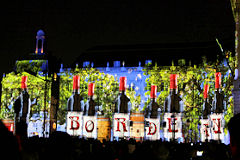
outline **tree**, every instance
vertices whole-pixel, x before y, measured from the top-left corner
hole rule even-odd
[[[28,84],[28,91],[30,95],[30,98],[33,103],[31,105],[31,115],[35,113],[38,113],[44,109],[44,104],[45,84],[45,80],[43,79],[43,75],[40,75],[34,76],[25,72],[16,74],[17,73],[12,72],[3,77],[2,84],[2,88],[3,92],[2,97],[1,96],[2,100],[1,112],[4,112],[0,118],[2,119],[9,118],[13,119],[13,109],[12,107],[13,103],[17,98],[20,94],[21,90],[21,78],[24,74],[28,76],[27,86]],[[51,101],[50,100],[49,91],[50,85],[51,84],[47,83],[47,102]]]
[[[58,119],[61,125],[62,124],[66,122],[67,102],[68,98],[70,97],[72,93],[72,89],[73,81],[72,82],[73,75],[80,75],[80,97],[81,95],[85,104],[87,102],[88,94],[88,83],[92,82],[95,83],[95,90],[94,97],[93,97],[98,107],[99,106],[102,110],[102,111],[107,117],[111,117],[113,112],[115,108],[115,102],[117,98],[119,92],[118,89],[118,82],[117,78],[112,75],[106,74],[103,73],[94,68],[79,68],[77,67],[73,70],[69,71],[65,71],[61,73],[60,80],[60,100],[58,114]]]
[[[136,95],[136,91],[135,91],[133,86],[131,86],[127,89],[126,90],[126,95],[129,97],[131,105],[132,106],[131,111],[136,112],[136,111],[140,111],[141,96],[140,95]]]
[[[172,66],[157,66],[157,63],[153,66],[150,64],[146,65],[144,69],[144,74],[149,76],[146,80],[146,91],[145,95],[149,97],[150,94],[151,85],[157,85],[157,90],[159,93],[157,99],[157,101],[163,111],[164,102],[168,95],[170,90],[169,85],[170,84],[169,80],[170,74],[178,74],[178,91],[181,98],[183,102],[184,108],[183,127],[185,138],[196,142],[199,138],[199,133],[198,126],[200,122],[200,117],[202,112],[203,100],[203,87],[205,83],[209,83],[210,87],[209,94],[210,104],[212,101],[214,96],[215,72],[221,72],[223,76],[222,79],[222,89],[224,93],[227,106],[227,110],[225,114],[225,118],[226,124],[233,115],[233,106],[231,89],[233,88],[232,82],[233,78],[230,68],[235,65],[235,57],[231,56],[231,52],[226,52],[227,56],[227,59],[219,59],[215,62],[207,62],[207,59],[203,57],[203,61],[202,64],[191,66],[192,65],[186,66],[184,60],[180,60],[176,67],[172,62]],[[149,98],[145,103],[144,110],[150,101]],[[228,65],[225,64],[228,63]]]

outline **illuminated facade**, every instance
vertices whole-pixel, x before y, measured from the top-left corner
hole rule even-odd
[[[210,70],[207,68],[201,68],[201,71],[197,70],[197,66],[191,66],[193,65],[186,66],[185,62],[178,66],[174,66],[159,67],[156,65],[157,69],[153,72],[157,75],[151,80],[157,79],[157,81],[150,81],[151,73],[146,70],[153,71],[154,66],[147,68],[148,64],[153,62],[147,59],[144,65],[140,62],[135,66],[126,66],[124,61],[120,58],[121,61],[116,60],[116,57],[113,61],[105,62],[100,65],[98,64],[96,68],[93,62],[85,61],[77,67],[82,69],[86,68],[86,72],[92,70],[97,70],[105,75],[114,77],[114,83],[119,83],[119,77],[127,77],[127,83],[126,88],[134,91],[133,97],[141,96],[140,105],[138,105],[140,111],[142,111],[143,107],[147,105],[150,99],[149,88],[152,84],[156,85],[158,89],[156,95],[157,103],[162,105],[159,107],[164,107],[165,102],[160,102],[165,100],[169,94],[168,92],[169,86],[169,75],[173,73],[175,74],[179,74],[179,93],[182,92],[180,96],[183,99],[181,104],[187,108],[195,108],[201,110],[201,97],[202,93],[201,89],[206,78],[214,79],[214,76],[207,77],[206,75],[214,75],[216,69]],[[36,37],[36,48],[33,60],[20,60],[15,64],[17,65],[16,70],[17,73],[26,72],[29,74],[36,73],[38,78],[44,80],[45,76],[50,79],[46,80],[52,84],[51,76],[56,75],[61,76],[66,78],[66,86],[65,90],[67,95],[72,92],[71,84],[71,80],[74,75],[80,75],[82,72],[75,72],[75,68],[64,68],[62,64],[60,68],[54,63],[50,64],[55,67],[55,71],[51,70],[48,63],[50,61],[46,57],[44,47],[45,35],[43,31],[39,30]],[[43,118],[44,116],[46,121],[45,134],[49,133],[49,121],[51,116],[43,114],[42,109],[37,113],[31,116],[31,121],[34,123],[29,123],[29,136],[35,135],[33,134],[38,132],[38,135],[43,136]],[[41,95],[42,101],[35,105],[40,108],[44,105],[48,109],[52,107],[52,97],[42,100],[45,95]],[[88,75],[87,77],[81,77],[85,83],[82,83],[81,90],[85,92],[86,84],[93,82],[88,78],[92,75]],[[223,67],[225,67],[222,71],[219,69],[222,74],[221,78],[226,80],[230,74],[224,63]],[[186,126],[186,121],[192,118],[192,117],[184,113],[182,121],[178,123],[181,126]],[[214,81],[210,81],[210,89],[212,93],[210,99],[213,99],[214,95]],[[60,123],[64,125],[57,125],[57,130],[66,131],[66,124]],[[30,95],[35,92],[34,88],[36,84],[29,84]],[[193,79],[200,75],[201,76],[196,83],[199,87],[193,85]],[[64,110],[67,103],[66,101],[61,101],[61,110]],[[32,103],[36,103],[38,95],[32,95]],[[168,130],[172,123],[167,123],[166,125]],[[45,82],[44,83],[39,90],[45,90],[44,88]],[[151,127],[148,126],[149,133],[152,133]],[[18,79],[13,79],[11,83],[15,83]],[[232,97],[231,94],[225,94],[224,96]],[[227,87],[225,81],[222,87]],[[172,116],[169,116],[166,122],[172,122],[168,120]],[[199,104],[196,105],[195,101],[199,100]],[[69,97],[61,96],[65,100]],[[230,108],[231,103],[229,103],[227,108]],[[133,128],[131,133],[136,133]],[[49,85],[49,93],[52,86]],[[59,91],[63,94],[63,89]],[[197,121],[195,129],[197,130]],[[63,83],[61,80],[58,84]],[[149,56],[149,58],[157,58]],[[165,95],[161,95],[164,91]],[[160,135],[155,136],[160,138]],[[102,84],[103,83],[99,83],[98,86]],[[112,66],[109,65],[113,62]],[[173,135],[169,135],[170,138]],[[87,99],[85,95],[85,100]],[[184,71],[188,70],[188,72]],[[101,106],[100,102],[99,106]]]

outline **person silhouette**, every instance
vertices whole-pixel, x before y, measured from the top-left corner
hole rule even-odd
[[[1,120],[0,121],[0,138],[1,146],[2,146],[0,150],[1,159],[16,160],[20,160],[20,156],[19,145],[16,138],[13,134],[13,133],[8,130],[6,126],[5,126]]]
[[[230,147],[233,160],[240,160],[240,135],[239,137],[240,129],[239,125],[240,123],[240,113],[239,113],[235,115],[234,115],[230,120],[228,124],[228,130],[230,134]]]

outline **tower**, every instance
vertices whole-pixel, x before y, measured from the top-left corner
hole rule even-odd
[[[45,35],[44,31],[40,29],[41,30],[38,30],[36,38],[36,48],[35,53],[38,55],[44,54],[43,48],[44,46]]]

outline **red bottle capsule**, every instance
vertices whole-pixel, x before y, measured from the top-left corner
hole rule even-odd
[[[88,96],[93,96],[94,95],[94,91],[95,85],[94,83],[89,83],[88,86]]]
[[[23,89],[27,89],[27,78],[29,77],[25,76],[22,76],[21,87]]]
[[[204,86],[204,99],[207,99],[208,96],[209,86],[210,85],[206,84]]]
[[[177,74],[170,74],[170,89],[177,89]]]
[[[125,77],[120,77],[119,91],[125,91],[126,89],[126,84],[127,78]]]
[[[157,88],[157,86],[156,85],[152,85],[151,88],[150,98],[156,98]]]
[[[221,72],[216,72],[215,75],[215,89],[219,89],[221,86]]]

